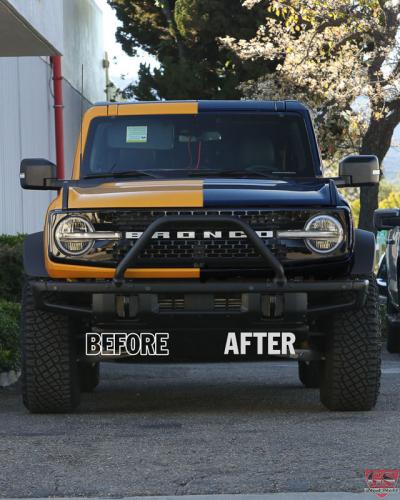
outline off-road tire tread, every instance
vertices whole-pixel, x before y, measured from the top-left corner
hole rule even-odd
[[[320,397],[323,404],[330,410],[343,411],[366,411],[372,409],[376,403],[380,387],[381,341],[378,314],[378,290],[374,274],[362,277],[370,281],[366,303],[361,309],[337,314],[332,319],[332,327],[328,335],[328,345],[323,376],[321,382]]]
[[[58,413],[69,412],[78,407],[80,396],[75,349],[75,345],[68,319],[66,316],[36,308],[30,284],[28,280],[24,283],[22,298],[21,330],[22,344],[22,385],[23,403],[31,413]]]

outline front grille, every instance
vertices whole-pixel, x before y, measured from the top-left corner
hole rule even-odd
[[[328,256],[315,254],[309,250],[302,239],[285,240],[277,238],[277,230],[302,230],[311,217],[322,213],[332,215],[340,220],[344,228],[348,227],[349,219],[344,208],[322,209],[317,208],[284,208],[278,209],[259,208],[237,209],[171,209],[167,210],[153,209],[107,209],[79,211],[90,220],[96,231],[104,231],[121,232],[122,239],[115,241],[97,241],[88,253],[79,257],[63,257],[53,243],[50,252],[52,258],[59,261],[78,263],[91,266],[98,266],[115,268],[127,253],[136,244],[137,239],[131,239],[126,233],[143,233],[151,223],[164,216],[227,216],[237,218],[247,223],[256,231],[269,232],[268,237],[262,238],[263,242],[282,264],[299,267],[304,263],[315,263],[328,260]],[[238,226],[221,223],[215,222],[193,223],[188,222],[176,224],[172,228],[164,227],[163,231],[168,232],[169,238],[152,239],[132,267],[153,268],[187,268],[191,267],[214,270],[266,269],[268,267],[248,238],[231,238],[229,231],[238,231]],[[350,243],[345,229],[345,240],[339,248],[329,255],[330,259],[348,258]],[[194,231],[194,238],[182,239],[177,237],[177,231]],[[204,231],[221,232],[223,236],[217,238],[204,236]]]
[[[225,240],[220,241],[212,240],[205,243],[199,240],[185,241],[173,239],[167,243],[162,241],[153,242],[142,254],[142,258],[166,258],[193,259],[200,260],[204,258],[225,258],[229,257],[240,258],[257,257],[258,254],[252,244],[240,240],[236,242]],[[267,243],[265,240],[263,240],[266,245]]]
[[[228,238],[214,239],[203,239],[202,234],[203,230],[216,230],[227,229],[215,223],[211,224],[204,223],[204,225],[196,225],[196,237],[192,239],[180,239],[174,238],[153,240],[142,253],[140,258],[140,262],[148,261],[153,266],[169,264],[179,261],[180,266],[194,265],[200,267],[204,264],[212,265],[214,261],[218,260],[218,265],[221,266],[221,260],[230,266],[233,260],[237,261],[242,260],[248,265],[250,259],[256,264],[261,262],[261,258],[251,242],[246,239],[232,239]],[[255,230],[302,229],[308,216],[304,211],[281,211],[262,209],[240,210],[199,210],[137,210],[107,211],[99,213],[99,219],[103,222],[95,229],[102,230],[125,231],[144,231],[150,223],[161,217],[169,215],[187,215],[233,216],[245,221]],[[114,261],[119,262],[127,252],[136,242],[126,240],[114,246],[111,253]],[[273,239],[264,239],[263,242],[279,257],[283,258],[286,253],[286,247]],[[182,231],[190,231],[194,229],[190,224],[181,224],[178,229]],[[233,226],[229,229],[237,230],[237,227]]]
[[[201,209],[185,210],[144,210],[133,209],[128,210],[102,211],[98,212],[99,218],[106,228],[112,225],[113,230],[129,231],[133,229],[136,231],[143,231],[152,222],[161,217],[169,215],[178,216],[205,215],[214,216],[233,216],[245,221],[255,229],[262,229],[267,226],[271,229],[297,229],[293,225],[303,228],[305,221],[309,217],[308,210],[278,210],[258,209],[236,210],[231,209],[217,210],[205,210]]]

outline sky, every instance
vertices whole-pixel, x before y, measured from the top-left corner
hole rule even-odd
[[[115,33],[117,28],[121,23],[116,17],[114,10],[108,5],[106,0],[95,0],[103,12],[104,34],[105,51],[107,51],[110,62],[110,79],[117,87],[122,88],[126,87],[129,83],[136,80],[140,63],[145,62],[149,63],[153,66],[157,64],[156,60],[142,51],[139,52],[138,57],[130,57],[122,50],[121,45],[116,42],[115,37]]]

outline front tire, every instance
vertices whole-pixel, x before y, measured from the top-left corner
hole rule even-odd
[[[22,305],[21,332],[22,342],[22,383],[23,403],[31,413],[57,413],[70,412],[78,406],[80,398],[75,344],[69,321],[66,316],[36,308],[30,284],[27,280],[23,288]]]
[[[341,313],[332,318],[332,326],[328,334],[323,375],[321,380],[320,397],[322,403],[330,410],[343,411],[364,411],[371,410],[376,404],[380,383],[380,360],[381,348],[378,311],[378,294],[376,281],[374,276],[370,274],[368,293],[365,305],[359,310]]]

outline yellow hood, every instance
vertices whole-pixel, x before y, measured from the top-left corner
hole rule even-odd
[[[70,187],[68,199],[68,208],[72,209],[89,208],[128,208],[175,207],[203,207],[203,181],[199,180],[184,180],[158,181],[151,181],[128,181],[104,183],[94,187]]]

